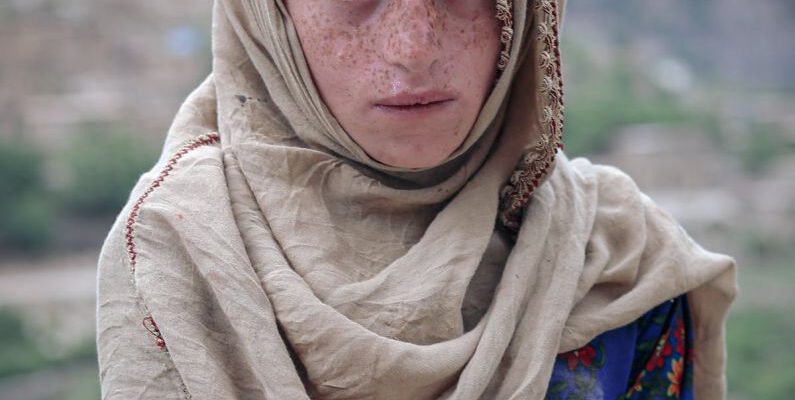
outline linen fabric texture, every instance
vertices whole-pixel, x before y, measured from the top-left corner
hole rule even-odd
[[[97,342],[103,398],[112,399],[481,399],[543,399],[557,354],[581,347],[601,333],[627,324],[666,300],[687,293],[694,323],[696,398],[721,399],[725,392],[724,318],[736,291],[733,259],[704,250],[618,170],[559,155],[526,206],[520,230],[513,235],[496,228],[501,190],[526,149],[552,135],[540,123],[541,88],[538,37],[541,8],[520,0],[513,3],[514,33],[510,58],[464,144],[441,166],[422,170],[389,167],[372,159],[346,134],[327,109],[314,86],[295,31],[281,0],[217,0],[213,8],[213,72],[184,102],[168,134],[161,159],[152,171],[142,176],[105,242],[99,262]],[[563,8],[563,4],[546,0],[541,5]]]

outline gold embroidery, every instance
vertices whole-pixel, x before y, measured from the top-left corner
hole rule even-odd
[[[542,131],[538,142],[527,150],[501,193],[501,204],[500,223],[509,230],[515,233],[519,230],[524,209],[529,201],[532,194],[548,174],[554,162],[557,151],[563,148],[562,136],[563,134],[564,110],[563,88],[559,44],[559,17],[557,0],[539,0],[534,3],[534,11],[536,15],[536,37],[539,42],[537,62],[542,74],[539,84],[538,108],[540,112],[539,119]],[[501,3],[506,3],[498,0],[498,11]]]
[[[507,66],[510,59],[510,53],[513,40],[513,18],[512,9],[513,7],[512,0],[496,0],[496,7],[497,10],[496,17],[502,24],[500,39],[502,46],[497,67],[499,71],[503,71]]]

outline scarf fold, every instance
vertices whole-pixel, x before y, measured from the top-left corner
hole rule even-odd
[[[725,391],[724,321],[735,292],[734,260],[704,250],[618,170],[568,158],[557,150],[562,130],[562,98],[557,41],[561,1],[513,2],[514,36],[506,66],[464,144],[439,167],[421,170],[388,167],[372,159],[340,128],[316,93],[289,16],[280,0],[218,0],[213,11],[213,73],[188,99],[176,117],[159,164],[142,178],[106,243],[100,260],[98,342],[103,392],[135,394],[174,392],[191,398],[362,399],[543,399],[556,354],[581,347],[598,334],[627,324],[662,302],[688,292],[695,326],[696,394],[701,399],[721,398]],[[501,214],[504,226],[516,228],[512,235],[495,228]],[[154,334],[148,351],[131,344],[143,344]],[[159,343],[165,352],[152,353]]]

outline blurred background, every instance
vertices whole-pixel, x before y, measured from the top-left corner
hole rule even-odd
[[[795,267],[795,58],[795,2],[788,0],[667,0],[581,0],[568,2],[563,43],[567,104],[566,148],[570,157],[584,156],[621,167],[635,178],[641,188],[669,210],[706,249],[731,254],[739,261],[741,293],[731,313],[728,329],[730,399],[792,399],[795,395],[795,356],[789,339],[795,334]],[[210,1],[102,0],[0,0],[0,399],[99,399],[94,343],[95,265],[101,242],[138,176],[155,162],[166,131],[181,101],[210,72]]]

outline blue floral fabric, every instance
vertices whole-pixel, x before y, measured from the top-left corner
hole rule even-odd
[[[693,400],[692,370],[693,335],[686,297],[682,296],[657,306],[629,325],[603,333],[582,348],[558,355],[545,399],[555,400],[626,399],[678,399]]]

